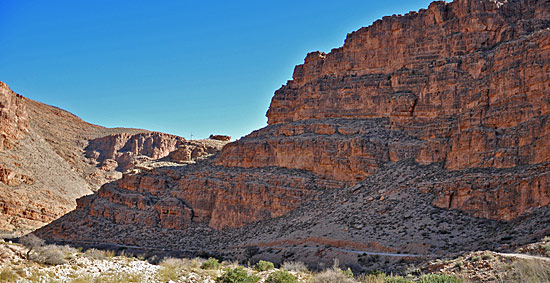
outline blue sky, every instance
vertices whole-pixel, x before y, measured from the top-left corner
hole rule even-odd
[[[343,44],[346,34],[365,26],[386,15],[401,14],[427,7],[430,1],[410,0],[376,1],[186,1],[164,0],[157,1],[73,0],[56,1],[0,0],[0,81],[4,81],[15,91],[27,97],[68,110],[89,122],[109,127],[133,127],[165,132],[187,137],[203,138],[212,133],[229,135],[238,138],[266,125],[265,115],[274,91],[290,79],[295,65],[302,63],[307,52],[318,50],[326,52]]]

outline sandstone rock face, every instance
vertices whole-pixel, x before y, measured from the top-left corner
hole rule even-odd
[[[221,153],[217,161],[217,165],[253,168],[259,168],[267,166],[276,166],[304,170],[316,173],[320,176],[350,184],[374,173],[380,166],[386,162],[414,157],[415,150],[420,149],[421,141],[389,128],[389,119],[385,118],[373,119],[339,119],[333,118],[302,121],[272,125],[257,131],[238,141],[227,145]]]
[[[218,152],[227,144],[229,140],[223,139],[214,139],[210,138],[209,140],[198,140],[188,141],[178,146],[179,147],[170,153],[167,158],[168,159],[174,162],[180,163],[184,163],[188,162],[208,156],[214,154]]]
[[[4,83],[0,81],[0,151],[13,148],[14,145],[17,140],[23,137],[28,130],[28,115],[24,106],[23,99],[21,96],[15,93]]]
[[[230,141],[231,139],[231,137],[230,136],[222,135],[213,135],[213,134],[208,137],[211,139],[223,141]]]
[[[387,17],[348,35],[344,45],[328,53],[312,52],[306,56],[304,64],[295,68],[293,79],[275,93],[268,112],[268,126],[224,147],[220,153],[194,164],[162,167],[136,174],[126,173],[121,180],[104,186],[97,194],[80,199],[76,210],[38,232],[41,236],[57,240],[90,241],[92,236],[98,241],[168,247],[179,250],[192,246],[197,249],[233,250],[227,257],[238,258],[237,249],[251,246],[281,249],[296,254],[288,245],[303,244],[302,255],[313,261],[308,245],[336,244],[339,249],[373,248],[383,251],[408,251],[428,254],[466,249],[502,247],[549,234],[547,220],[550,197],[549,174],[550,154],[548,140],[550,103],[550,1],[512,0],[503,2],[488,0],[458,0],[451,3],[434,2],[427,9],[401,16]],[[194,149],[183,147],[171,157],[183,161],[193,157]],[[144,235],[144,230],[165,235],[161,242]]]
[[[144,162],[153,162],[168,155],[170,151],[176,149],[176,145],[186,141],[182,138],[165,134],[133,129],[109,129],[87,123],[67,111],[28,99],[14,92],[4,83],[0,81],[0,229],[20,234],[44,225],[72,210],[76,207],[76,199],[98,190],[100,185],[106,182],[118,179],[122,176],[121,171]],[[85,156],[85,148],[95,148],[92,152],[95,158]]]
[[[204,164],[198,170],[192,166],[179,166],[158,168],[141,174],[124,174],[121,180],[104,186],[96,195],[86,197],[78,201],[79,207],[88,208],[90,216],[106,218],[115,223],[164,228],[182,229],[193,224],[205,224],[212,228],[219,229],[227,227],[236,227],[262,219],[280,216],[296,207],[313,193],[318,185],[327,185],[320,181],[312,181],[313,176],[306,173],[280,169],[275,170],[251,169],[229,170]]]
[[[117,169],[123,172],[143,161],[163,158],[176,149],[186,141],[181,137],[158,132],[144,133],[133,134],[127,133],[119,133],[90,140],[88,145],[85,149],[86,153],[86,157],[91,158],[100,163],[102,168],[106,171],[110,171]]]
[[[344,46],[327,53],[313,52],[308,54],[303,65],[295,67],[293,79],[276,92],[267,115],[269,127],[258,131],[226,148],[218,161],[218,165],[251,167],[276,166],[308,170],[325,177],[346,181],[361,180],[370,175],[386,162],[414,158],[419,164],[441,163],[447,170],[462,170],[470,168],[508,168],[550,161],[549,141],[546,137],[549,131],[550,94],[550,4],[546,1],[477,1],[459,0],[451,3],[433,2],[428,9],[399,16],[386,17],[347,36]],[[510,203],[498,205],[486,201],[477,208],[488,210],[480,214],[510,220],[524,210],[509,214],[503,212]],[[368,131],[344,119],[355,121],[381,120],[378,131]],[[535,207],[546,203],[528,199],[518,207]],[[523,191],[526,187],[517,183],[513,191]],[[550,195],[549,187],[543,187],[541,194]],[[470,211],[468,207],[457,204],[453,207]],[[481,180],[477,186],[486,187]]]

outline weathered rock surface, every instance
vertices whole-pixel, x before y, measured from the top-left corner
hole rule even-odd
[[[76,210],[37,232],[48,239],[83,243],[98,242],[155,247],[201,253],[207,250],[230,258],[263,257],[279,260],[331,261],[334,254],[351,253],[357,264],[357,252],[374,251],[395,253],[440,254],[470,249],[503,248],[531,241],[550,233],[548,223],[550,192],[549,179],[550,148],[546,137],[550,128],[550,2],[546,0],[458,0],[451,3],[433,2],[428,9],[401,16],[386,17],[370,26],[349,34],[343,46],[328,53],[314,52],[307,55],[305,63],[295,68],[293,79],[276,92],[268,112],[268,126],[224,147],[220,153],[195,164],[157,168],[137,174],[127,174],[119,181],[104,186],[97,194],[80,199]],[[191,154],[188,148],[176,154],[184,160]]]
[[[226,135],[215,135],[211,134],[209,137],[210,139],[224,141],[230,141],[231,139],[231,137]]]
[[[118,128],[110,129],[87,123],[69,112],[28,99],[14,92],[5,84],[0,81],[0,229],[20,233],[42,226],[68,212],[76,207],[76,199],[98,190],[101,185],[108,181],[119,179],[122,175],[122,171],[145,162],[152,162],[166,156],[180,144],[187,142],[181,137],[143,130]],[[98,153],[96,158],[86,157],[87,152]]]
[[[146,160],[151,160],[163,158],[176,149],[185,142],[184,138],[178,136],[156,132],[149,132],[147,133],[139,133],[135,134],[129,133],[118,133],[94,139],[89,141],[88,145],[85,149],[86,153],[86,157],[90,158],[101,164],[105,171],[113,171],[114,169],[123,172]]]
[[[451,3],[433,2],[428,9],[401,16],[384,17],[369,27],[348,34],[343,47],[333,49],[330,53],[314,52],[307,55],[304,65],[296,66],[292,80],[276,92],[267,115],[270,125],[227,147],[218,161],[218,165],[252,167],[277,166],[308,170],[328,178],[346,181],[361,180],[375,172],[382,164],[412,158],[421,164],[441,163],[447,170],[462,170],[470,168],[510,168],[550,161],[550,141],[546,137],[550,130],[550,3],[546,1],[480,1],[458,0]],[[466,193],[463,200],[453,204],[453,208],[474,211],[470,203],[476,202],[475,215],[488,216],[499,219],[511,219],[532,207],[544,206],[550,192],[544,180],[510,180],[506,190],[479,177],[472,186],[478,195]],[[494,191],[514,191],[495,204],[490,194]],[[527,194],[517,203],[510,201],[523,192],[537,186],[542,182],[538,193]],[[372,121],[378,129],[366,130],[359,121]]]
[[[17,140],[24,136],[28,129],[28,114],[24,106],[23,98],[19,95],[15,93],[4,83],[0,81],[0,151],[6,149],[10,149],[13,147]]]
[[[229,140],[225,139],[214,139],[210,138],[206,140],[196,140],[188,141],[180,145],[168,155],[167,159],[179,163],[187,163],[191,161],[203,158],[218,152],[227,144]]]

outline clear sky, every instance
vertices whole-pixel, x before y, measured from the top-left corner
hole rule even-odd
[[[4,81],[16,92],[33,99],[65,109],[92,123],[110,127],[134,127],[170,133],[186,137],[203,138],[212,133],[229,135],[238,138],[266,125],[266,113],[273,93],[291,77],[295,65],[303,63],[306,53],[318,50],[326,52],[343,44],[346,34],[365,26],[386,15],[401,14],[427,7],[430,1],[425,0],[361,1],[285,1],[240,1],[191,1],[161,0],[155,1],[119,0],[0,0],[0,81]]]

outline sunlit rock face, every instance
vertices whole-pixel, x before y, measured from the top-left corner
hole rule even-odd
[[[295,67],[293,79],[276,91],[267,114],[269,125],[223,147],[219,154],[194,164],[159,168],[137,174],[127,173],[120,181],[105,185],[97,194],[80,199],[77,210],[40,231],[41,235],[53,239],[86,241],[90,234],[104,241],[134,244],[144,237],[138,231],[158,228],[168,234],[185,233],[161,245],[178,247],[184,238],[201,247],[200,233],[239,227],[252,223],[272,237],[253,233],[250,225],[236,232],[247,236],[246,240],[226,239],[225,243],[242,244],[277,240],[269,225],[278,225],[289,236],[293,231],[275,218],[271,224],[267,219],[281,216],[294,225],[295,231],[306,231],[307,222],[320,223],[318,229],[309,233],[329,237],[333,240],[362,241],[383,223],[390,223],[406,214],[412,217],[428,217],[425,212],[462,218],[463,223],[475,222],[481,234],[489,227],[501,227],[502,223],[494,220],[512,220],[550,204],[550,141],[547,137],[550,131],[550,1],[521,1],[459,0],[451,3],[435,2],[426,9],[400,16],[385,17],[348,35],[344,45],[328,53],[312,52],[306,56],[304,64]],[[458,250],[469,243],[457,242],[461,237],[436,239],[429,243],[418,230],[420,240],[408,244],[427,250],[430,245],[442,247],[452,241]],[[363,234],[352,234],[351,214],[346,216],[345,206],[365,217],[356,221]],[[103,235],[99,227],[122,227],[136,232],[123,237],[112,230]],[[371,234],[386,245],[397,245],[390,234]],[[320,200],[322,192],[341,192],[333,200],[340,205],[334,208],[327,197]],[[357,184],[365,198],[343,195]],[[331,222],[322,222],[321,217],[334,216],[336,209],[344,215]],[[176,155],[181,159],[189,158],[190,149],[182,149]],[[444,231],[450,231],[462,224],[446,222]],[[429,216],[422,225],[441,225]],[[315,215],[302,205],[306,202],[317,209]],[[411,204],[416,216],[400,208]],[[84,230],[72,228],[70,221],[78,221]],[[412,221],[403,227],[420,226]],[[306,222],[301,215],[309,215]]]

